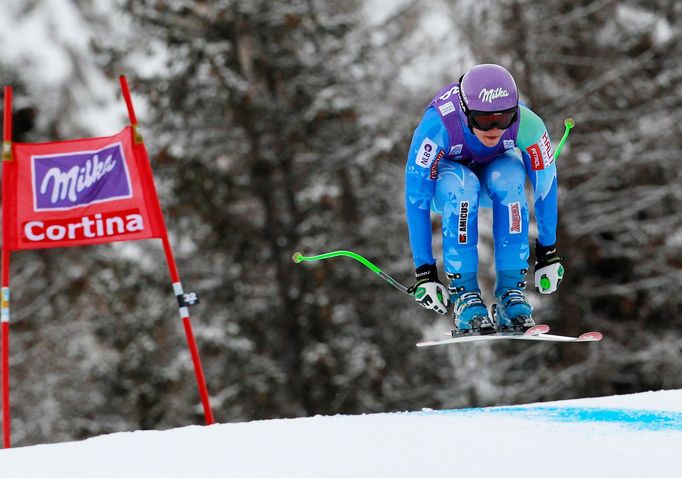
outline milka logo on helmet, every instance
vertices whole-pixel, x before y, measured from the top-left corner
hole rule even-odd
[[[34,207],[35,211],[52,210],[66,210],[87,205],[131,197],[132,189],[121,143],[116,143],[95,151],[83,151],[31,157],[32,165]]]
[[[490,103],[494,100],[500,98],[509,96],[509,92],[503,88],[499,87],[500,88],[491,89],[489,90],[485,88],[481,90],[478,97],[481,101]]]

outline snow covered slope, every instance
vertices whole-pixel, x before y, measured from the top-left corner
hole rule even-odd
[[[536,404],[515,407],[394,413],[273,420],[205,427],[194,426],[166,431],[146,431],[113,434],[78,442],[27,447],[0,451],[0,470],[3,478],[26,477],[112,477],[297,477],[360,477],[387,478],[424,476],[491,477],[672,477],[680,474],[679,456],[682,451],[682,390]]]

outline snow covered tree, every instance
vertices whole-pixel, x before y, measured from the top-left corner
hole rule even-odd
[[[606,338],[602,345],[587,347],[547,347],[528,350],[520,357],[510,350],[499,379],[509,400],[551,399],[682,386],[680,375],[670,368],[680,360],[680,298],[673,292],[682,272],[680,260],[681,198],[679,191],[680,170],[675,166],[682,144],[676,125],[682,97],[678,87],[680,71],[677,59],[681,53],[682,5],[675,2],[637,0],[621,2],[552,0],[539,9],[533,1],[509,0],[502,2],[477,2],[463,17],[461,8],[454,17],[467,32],[479,61],[504,63],[516,76],[524,100],[544,118],[556,144],[562,132],[562,119],[573,115],[577,124],[566,151],[558,161],[560,193],[560,252],[567,257],[567,273],[561,292],[550,298],[537,298],[543,308],[537,312],[539,320],[568,333],[591,329],[605,330]],[[541,367],[526,381],[519,381],[518,370]]]
[[[202,304],[192,313],[216,418],[220,421],[329,413],[485,405],[681,386],[674,364],[680,360],[680,301],[671,291],[680,279],[681,218],[676,159],[682,145],[675,126],[682,96],[678,90],[681,5],[656,0],[543,2],[542,8],[529,0],[430,2],[428,10],[409,3],[382,20],[364,1],[120,1],[117,8],[75,0],[53,3],[40,0],[7,11],[18,18],[41,17],[51,35],[49,46],[36,40],[36,58],[61,58],[49,70],[67,72],[51,86],[22,82],[16,71],[37,66],[23,59],[0,70],[4,82],[16,85],[15,141],[36,141],[115,132],[126,120],[120,98],[114,107],[104,91],[115,91],[117,73],[129,74],[184,284],[201,292]],[[557,296],[533,298],[538,319],[565,333],[602,328],[607,338],[599,346],[509,345],[418,350],[413,346],[428,326],[430,336],[448,328],[445,321],[423,310],[361,266],[347,259],[295,265],[290,255],[348,248],[368,257],[404,283],[412,282],[412,264],[403,207],[403,170],[411,134],[430,95],[475,62],[501,62],[515,74],[524,101],[543,117],[556,144],[565,117],[574,116],[578,124],[559,163],[560,205],[559,251],[567,257],[567,276]],[[176,426],[203,422],[193,373],[159,244],[153,242],[20,253],[13,262],[12,375],[15,444],[66,440],[119,430]],[[441,43],[426,45],[421,13],[432,14],[435,8],[452,8],[453,29]],[[432,68],[426,76],[405,81],[405,67],[418,60]],[[491,264],[489,237],[482,226],[481,258]],[[451,48],[468,60],[443,61],[437,54]],[[50,76],[36,68],[30,76]],[[438,255],[437,222],[433,234]]]
[[[10,347],[12,422],[12,442],[16,445],[82,438],[111,431],[155,427],[159,424],[158,410],[163,408],[163,396],[173,396],[167,385],[184,366],[176,357],[183,344],[181,325],[166,318],[176,316],[173,296],[163,270],[140,259],[140,248],[128,244],[97,247],[23,252],[12,256],[12,303]],[[0,70],[4,85],[14,85],[14,141],[36,142],[112,133],[124,125],[125,108],[118,100],[116,109],[108,110],[108,100],[115,100],[116,78],[95,67],[91,40],[117,23],[90,3],[65,1],[61,2],[40,1],[6,5],[2,36],[10,63]]]
[[[129,2],[125,18],[86,2],[66,1],[56,16],[45,1],[11,12],[19,20],[44,22],[54,37],[50,46],[55,69],[67,73],[57,87],[33,85],[40,123],[26,140],[35,141],[105,133],[104,128],[123,120],[123,106],[105,123],[87,123],[94,109],[109,110],[99,93],[113,87],[121,65],[141,71],[133,94],[145,93],[150,108],[145,128],[164,209],[170,212],[169,222],[184,283],[202,291],[203,304],[196,312],[196,328],[217,420],[326,413],[372,411],[437,404],[430,391],[449,372],[428,362],[434,355],[419,354],[413,346],[427,315],[359,265],[339,261],[310,266],[292,264],[290,255],[296,248],[309,253],[338,248],[357,249],[406,282],[411,281],[411,267],[402,209],[402,170],[413,117],[395,113],[407,108],[419,112],[424,99],[408,97],[397,76],[413,52],[402,41],[419,17],[409,4],[379,26],[364,20],[361,2]],[[169,427],[202,421],[194,379],[158,244],[137,243],[73,250],[55,250],[18,254],[13,264],[15,284],[23,284],[13,294],[12,376],[14,444],[65,440],[125,429]],[[120,48],[119,27],[129,22],[138,34],[129,48]],[[61,27],[81,23],[83,36],[71,36]],[[138,59],[154,59],[156,66],[147,70]],[[100,68],[92,74],[92,58],[98,59]]]
[[[180,258],[187,280],[203,293],[203,303],[196,313],[208,380],[218,420],[386,410],[434,403],[428,391],[448,373],[433,366],[413,348],[424,316],[409,298],[396,293],[361,266],[341,259],[311,266],[294,264],[290,257],[295,250],[313,253],[334,249],[352,249],[367,255],[407,282],[413,279],[402,205],[404,155],[414,119],[398,113],[406,105],[421,105],[425,99],[404,98],[395,77],[409,51],[400,40],[414,23],[416,13],[408,6],[379,29],[363,22],[358,2],[275,1],[166,2],[129,2],[127,8],[143,28],[146,44],[165,59],[165,68],[135,81],[136,90],[144,90],[153,111],[153,133],[159,152],[153,159],[180,248]],[[196,400],[193,386],[186,386],[184,400]]]

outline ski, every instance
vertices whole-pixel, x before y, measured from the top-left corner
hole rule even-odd
[[[524,334],[514,333],[498,333],[486,335],[467,335],[452,337],[446,339],[434,341],[425,341],[417,343],[417,347],[424,347],[457,343],[496,340],[528,340],[543,341],[566,342],[594,342],[602,340],[604,334],[594,331],[584,333],[577,337],[571,336],[555,335],[549,334],[549,327],[546,325],[538,325],[528,329]]]
[[[420,347],[438,345],[451,343],[479,341],[486,340],[494,340],[514,338],[524,338],[534,337],[545,334],[549,331],[549,326],[542,324],[531,327],[523,333],[519,332],[498,332],[490,334],[478,335],[463,335],[453,336],[453,334],[449,332],[444,333],[451,338],[435,341],[426,341],[418,343],[417,346]]]

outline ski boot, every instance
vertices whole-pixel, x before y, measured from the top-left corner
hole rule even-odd
[[[455,328],[452,333],[453,336],[470,335],[481,335],[495,333],[495,328],[493,322],[489,319],[487,307],[481,297],[481,292],[478,286],[476,273],[447,274],[448,279],[450,280],[449,289],[454,306],[454,322]]]
[[[533,308],[528,302],[523,291],[525,289],[526,283],[524,279],[528,269],[523,269],[519,271],[498,271],[495,293],[496,304],[492,305],[492,316],[496,324],[497,332],[513,332],[522,333],[535,325],[532,316]]]

